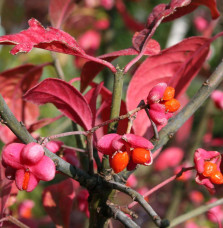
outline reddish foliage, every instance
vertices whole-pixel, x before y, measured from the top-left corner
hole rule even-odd
[[[73,121],[81,125],[86,131],[92,127],[92,113],[88,104],[86,100],[78,90],[68,83],[62,80],[58,79],[54,79],[48,78],[50,79],[46,79],[31,89],[24,95],[24,99],[35,103],[41,105],[41,104],[52,103],[65,115]]]
[[[138,22],[132,17],[131,16],[127,11],[126,7],[122,0],[117,0],[116,3],[116,7],[118,11],[122,17],[123,20],[127,28],[128,28],[134,32],[139,31],[143,29],[144,29],[144,25]]]
[[[174,17],[175,13],[179,9],[183,8],[186,6],[192,6],[191,10],[189,12],[186,10],[181,12],[183,15],[190,12],[195,9],[194,5],[201,5],[205,4],[209,6],[212,10],[214,6],[215,7],[214,14],[215,19],[220,14],[217,14],[216,4],[215,0],[212,1],[214,5],[205,3],[203,3],[207,1],[202,1],[202,0],[195,3],[190,1],[191,0],[173,0],[168,4],[160,4],[155,7],[149,16],[147,20],[147,23],[146,28],[135,34],[133,38],[133,46],[136,50],[140,51],[140,54],[135,58],[127,64],[124,71],[127,72],[133,64],[137,62],[144,54],[146,50],[147,44],[153,35],[155,31],[159,25],[163,20],[169,16]],[[179,12],[179,14],[177,17],[182,16]]]
[[[192,11],[200,5],[206,5],[212,10],[213,14],[212,13],[213,18],[218,18],[219,14],[216,8],[216,4],[215,0],[209,1],[211,3],[207,3],[207,1],[202,0],[193,0],[195,1],[187,0],[173,0],[168,4],[161,4],[156,6],[148,17],[147,22],[146,28],[139,32],[138,34],[133,41],[133,45],[137,50],[141,50],[143,52],[150,38],[151,38],[155,31],[158,26],[161,22],[163,20],[169,16],[169,20],[172,20],[183,15],[188,13]],[[190,11],[187,11],[189,7]],[[178,14],[175,16],[176,12]]]
[[[33,104],[22,101],[22,95],[29,89],[35,85],[38,81],[42,74],[43,67],[47,65],[47,64],[37,66],[30,64],[26,64],[0,73],[0,87],[1,93],[7,104],[18,120],[21,121],[28,127],[36,121],[39,115],[39,111],[37,106]],[[13,133],[5,126],[0,126],[1,140],[5,143],[12,141],[15,137]]]
[[[210,9],[213,20],[214,19],[218,18],[220,15],[220,14],[217,8],[216,4],[216,0],[208,0],[210,1],[202,0],[191,0],[191,2],[190,4],[180,8],[177,8],[175,12],[171,15],[167,17],[163,20],[163,22],[170,21],[189,13],[193,11],[198,7],[201,5],[204,5]]]
[[[42,201],[43,199],[43,205],[46,211],[52,219],[54,223],[58,226],[64,226],[62,227],[69,228],[71,210],[72,212],[73,201],[76,196],[76,192],[79,185],[78,183],[69,178],[57,184],[52,185],[45,188],[43,194]]]
[[[52,118],[44,118],[35,122],[29,126],[28,131],[32,133],[33,132],[47,125],[48,125],[61,118],[64,115],[59,115],[59,116]]]
[[[49,15],[51,23],[55,28],[60,28],[61,26],[67,18],[68,18],[72,11],[75,6],[75,4],[70,0],[50,0],[49,7]]]
[[[152,87],[161,82],[165,82],[169,85],[175,88],[176,92],[176,97],[179,97],[186,89],[191,81],[196,75],[200,69],[208,54],[209,50],[210,44],[215,38],[210,39],[201,37],[193,37],[184,40],[178,44],[164,50],[159,54],[146,59],[140,66],[135,73],[129,85],[127,93],[127,109],[130,110],[135,109],[141,100],[146,98],[148,94]],[[149,121],[144,112],[139,112],[137,118],[134,122],[134,129],[138,135],[143,135],[150,124]]]
[[[0,161],[0,218],[4,217],[3,216],[3,215],[5,208],[8,197],[9,198],[12,187],[13,181],[9,180],[5,177],[5,169],[2,165],[1,159]],[[0,225],[1,227],[1,222]]]
[[[9,45],[15,45],[15,47],[11,50],[11,54],[16,54],[20,52],[30,52],[34,47],[57,52],[78,56],[94,61],[107,66],[114,72],[116,71],[115,67],[109,63],[103,60],[87,55],[84,50],[80,47],[74,38],[67,33],[61,30],[54,28],[50,27],[46,29],[35,19],[33,18],[29,20],[29,25],[30,27],[26,30],[20,32],[20,33],[12,35],[7,35],[0,37],[0,44]]]
[[[89,84],[100,71],[104,69],[104,66],[93,61],[88,61],[84,66],[82,70],[81,77],[81,90],[82,92],[86,89]],[[138,55],[139,53],[135,48],[131,47],[129,48],[117,51],[107,54],[97,57],[99,58],[110,62],[112,61],[118,57],[123,56],[134,55]],[[144,54],[147,55],[152,56],[158,54],[160,51],[160,46],[158,42],[154,40],[150,40],[147,45],[146,50]]]
[[[96,107],[98,95],[99,95],[103,86],[103,83],[101,83],[99,84],[91,89],[91,91],[90,89],[86,95],[85,93],[85,98],[87,101],[89,105],[92,112],[92,126],[94,126],[95,125],[96,115],[97,110]]]

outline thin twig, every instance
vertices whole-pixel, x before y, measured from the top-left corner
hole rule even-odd
[[[109,209],[110,208],[112,215],[114,218],[114,219],[118,220],[128,228],[140,228],[140,226],[139,226],[130,218],[124,213],[116,207],[112,205],[108,205]]]
[[[65,174],[70,177],[71,177],[76,180],[82,185],[90,189],[95,187],[96,186],[98,181],[96,177],[92,177],[82,170],[77,168],[73,166],[69,163],[59,157],[55,154],[51,152],[46,148],[44,148],[45,154],[45,155],[49,157],[53,160],[56,165],[57,169]],[[17,120],[5,102],[2,96],[0,94],[0,116],[1,118],[4,122],[10,129],[23,143],[27,144],[31,142],[36,142],[36,141],[27,130],[23,124]]]
[[[26,225],[14,217],[10,215],[9,215],[5,217],[0,220],[0,223],[6,221],[8,221],[12,223],[21,228],[28,228],[30,227]]]
[[[126,186],[126,185],[121,184],[113,181],[110,181],[105,183],[105,185],[107,185],[112,188],[118,190],[127,194],[134,200],[136,200],[144,209],[152,219],[155,224],[159,227],[161,227],[163,228],[168,226],[169,224],[168,220],[162,220],[159,216],[153,209],[146,201],[141,194],[140,194],[131,188]]]
[[[206,212],[212,208],[217,206],[223,204],[223,198],[220,199],[212,203],[205,205],[204,205],[193,210],[189,212],[178,217],[177,217],[171,221],[170,228],[173,227],[175,227],[180,224],[190,219]]]
[[[52,140],[58,138],[69,136],[74,135],[85,135],[86,137],[87,133],[84,131],[70,131],[72,132],[67,132],[54,135],[47,137],[45,137],[49,140]]]
[[[91,175],[95,174],[94,173],[94,169],[93,164],[94,166],[93,161],[93,134],[88,134],[87,137],[87,146],[88,150],[89,164],[89,168],[88,173]]]
[[[87,151],[88,150],[78,148],[65,145],[60,146],[65,149],[70,149],[75,151],[76,152],[86,153]]]
[[[146,108],[149,105],[142,105],[136,108],[137,109],[132,110],[125,114],[120,116],[106,121],[101,124],[98,125],[87,131],[85,132],[88,133],[92,133],[99,129],[100,128],[109,124],[113,122],[117,122],[119,121],[130,117],[134,114],[141,110]]]
[[[173,181],[177,178],[181,176],[184,172],[189,171],[194,169],[194,165],[193,167],[188,167],[182,168],[180,172],[179,172],[175,175],[174,175],[157,185],[144,194],[143,195],[144,198],[147,197],[161,188]],[[138,204],[138,202],[134,201],[128,205],[128,208],[131,208]]]
[[[51,52],[51,54],[53,61],[53,65],[57,74],[57,77],[60,79],[65,80],[65,78],[61,65],[57,56],[57,53],[53,52]]]

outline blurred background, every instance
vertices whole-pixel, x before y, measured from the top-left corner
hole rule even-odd
[[[72,2],[70,10],[62,24],[61,29],[70,34],[78,41],[80,45],[88,54],[96,56],[131,47],[133,34],[142,29],[146,23],[148,15],[157,4],[170,2],[163,0],[124,0],[120,1],[110,0],[77,0]],[[162,156],[157,156],[152,167],[141,167],[129,179],[127,184],[143,194],[154,186],[178,172],[182,166],[193,166],[193,153],[196,148],[203,147],[207,150],[217,150],[223,153],[223,111],[223,103],[221,107],[213,99],[209,99],[184,126],[168,144],[163,148]],[[212,201],[221,196],[221,188],[213,198],[203,186],[197,185],[194,180],[195,172],[190,172],[151,195],[147,200],[161,216],[171,219],[181,214],[189,211],[207,202]],[[174,21],[160,24],[153,37],[160,45],[162,49],[172,46],[187,37],[196,36],[211,37],[218,33],[223,31],[223,0],[217,0],[218,9],[222,15],[216,20],[212,20],[208,7],[201,6],[193,12]],[[28,28],[28,19],[33,18],[38,20],[44,27],[53,26],[55,21],[49,14],[49,5],[56,4],[57,0],[0,0],[0,36],[17,33]],[[42,193],[45,187],[58,183],[66,178],[60,173],[55,180],[40,185],[31,193],[21,192],[12,194],[8,203],[8,212],[31,227],[54,227],[51,219],[42,206]],[[29,54],[19,54],[15,56],[8,54],[12,46],[0,46],[0,73],[23,64],[31,63],[37,65],[52,61],[53,57],[50,52],[39,49],[33,49]],[[223,58],[223,37],[212,43],[209,56],[198,75],[191,84],[187,92],[188,98],[191,98],[200,87],[203,82],[213,71]],[[80,187],[76,186],[77,197],[74,198],[70,227],[87,227],[88,222],[86,209],[87,197]],[[86,60],[74,56],[56,53],[56,57],[60,62],[66,81],[80,77],[81,70]],[[218,206],[210,212],[199,216],[179,226],[189,228],[204,227],[216,227],[216,221],[223,221],[223,206]],[[71,121],[66,118],[62,118],[51,124],[36,131],[36,136],[46,136],[72,130]],[[108,69],[104,69],[93,81],[97,82],[104,81],[104,85],[111,91],[113,79],[112,74]],[[55,117],[60,114],[53,105],[47,104],[40,107],[40,114],[38,118]],[[134,207],[139,218],[135,220],[142,227],[153,227],[145,213],[138,205]],[[125,100],[126,91],[130,80],[140,63],[139,61],[126,76],[124,84],[123,100]],[[41,80],[50,77],[57,78],[56,72],[52,66],[44,67]],[[124,56],[117,59],[112,63],[123,67],[134,57]],[[124,205],[132,201],[118,192],[116,200]],[[72,144],[73,139],[68,137],[63,140],[66,145]],[[123,227],[117,222],[112,220],[113,227]],[[223,83],[217,88],[223,92]],[[3,139],[0,143],[1,147],[6,143]],[[74,84],[79,90],[79,81]],[[83,202],[85,206],[80,209]],[[13,227],[9,223],[7,227]],[[25,212],[21,212],[24,207]]]

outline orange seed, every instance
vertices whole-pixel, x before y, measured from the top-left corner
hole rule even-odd
[[[165,91],[162,99],[165,101],[173,99],[175,94],[175,89],[172,87],[167,87]]]
[[[23,190],[27,190],[30,177],[30,174],[29,169],[26,169],[24,175],[23,183],[22,188]]]
[[[132,159],[134,163],[139,164],[143,164],[149,162],[151,159],[150,155],[150,151],[143,148],[135,148],[132,152]]]
[[[211,176],[210,179],[213,184],[223,184],[223,176],[221,172],[219,171],[214,172]]]
[[[206,177],[210,177],[216,170],[217,172],[217,165],[214,163],[207,161],[204,163],[204,170],[202,174]]]
[[[118,152],[111,157],[110,158],[110,165],[116,174],[117,173],[118,173],[122,171],[127,167],[129,160],[129,156],[127,152]]]
[[[169,100],[164,103],[166,108],[166,112],[167,111],[172,113],[177,111],[180,107],[180,102],[179,101],[175,99],[170,99],[172,100]]]

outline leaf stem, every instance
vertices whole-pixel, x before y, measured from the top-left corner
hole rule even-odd
[[[53,65],[57,74],[57,77],[60,79],[65,80],[64,72],[63,71],[61,65],[57,56],[57,53],[53,52],[51,52],[51,54],[53,61]]]

